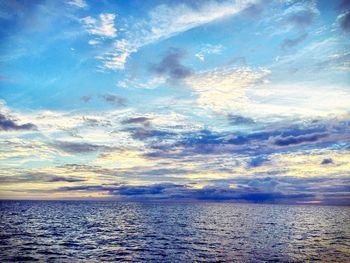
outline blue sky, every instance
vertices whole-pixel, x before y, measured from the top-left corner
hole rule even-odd
[[[78,0],[44,1],[0,1],[0,167],[0,197],[27,199],[133,199],[206,200],[251,202],[350,204],[350,142],[349,137],[350,73],[350,8],[349,1],[281,1],[235,0],[175,1],[98,1]]]

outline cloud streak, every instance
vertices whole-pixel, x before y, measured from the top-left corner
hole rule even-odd
[[[250,0],[240,0],[236,1],[230,0],[220,2],[212,0],[204,3],[197,8],[193,8],[185,4],[179,4],[175,6],[160,5],[151,10],[148,15],[148,19],[143,21],[138,22],[133,26],[129,26],[130,34],[127,38],[119,39],[114,43],[111,50],[99,57],[104,63],[104,68],[111,70],[118,70],[123,69],[128,58],[131,54],[136,52],[142,47],[171,37],[189,30],[209,23],[228,16],[238,14],[243,10],[256,1]]]

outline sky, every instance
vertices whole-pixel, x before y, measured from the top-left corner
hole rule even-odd
[[[0,199],[67,199],[261,202],[287,204],[319,204],[350,205],[350,1],[302,0],[158,0],[152,1],[130,0],[65,0],[0,1]]]

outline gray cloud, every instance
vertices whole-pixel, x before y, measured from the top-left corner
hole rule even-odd
[[[135,118],[130,118],[126,119],[121,122],[123,124],[141,124],[145,127],[149,127],[151,125],[150,120],[152,119],[145,117],[133,117]]]
[[[30,123],[22,124],[23,125],[18,124],[13,120],[0,113],[0,131],[11,131],[30,130],[36,130],[37,128],[34,124]]]
[[[341,28],[345,31],[350,31],[350,1],[346,0],[344,0],[339,4],[340,18],[340,24]]]
[[[286,38],[281,45],[281,47],[283,50],[287,50],[296,46],[302,42],[307,38],[308,34],[306,33],[305,33],[295,38]]]
[[[60,141],[62,142],[57,142],[53,143],[53,146],[58,149],[68,153],[74,154],[87,153],[98,151],[100,149],[105,147],[97,145],[87,143],[67,142]]]
[[[273,143],[278,146],[286,146],[295,145],[307,142],[315,142],[322,138],[329,136],[327,135],[329,134],[320,133],[322,134],[317,133],[316,134],[312,134],[296,136],[279,137],[275,138]]]
[[[118,106],[125,107],[127,103],[127,100],[124,98],[123,97],[111,94],[104,94],[99,96],[102,100],[112,105]]]
[[[1,176],[0,178],[0,182],[4,184],[28,183],[36,182],[39,183],[44,183],[63,182],[82,182],[87,180],[84,180],[86,179],[69,176],[70,177],[57,176],[44,173],[27,173],[16,176]]]
[[[228,117],[228,119],[231,125],[250,125],[255,124],[255,121],[253,119],[245,117],[238,115],[229,114]]]
[[[175,48],[170,48],[167,52],[163,58],[159,63],[160,64],[155,64],[150,67],[150,70],[160,75],[164,75],[168,76],[171,80],[177,80],[185,78],[191,75],[192,73],[191,69],[181,64],[181,60],[184,56],[185,54],[182,50]]]
[[[130,132],[132,137],[135,139],[142,140],[153,138],[160,140],[168,138],[174,136],[175,134],[171,132],[165,131],[160,130],[150,129],[146,127],[136,127],[132,128],[128,128],[123,131],[125,131]]]
[[[333,160],[330,158],[325,158],[327,159],[323,159],[321,163],[322,165],[333,164]]]
[[[312,24],[315,16],[315,14],[313,11],[309,10],[304,10],[293,14],[287,18],[287,23],[290,24],[291,24],[296,28],[303,30]]]

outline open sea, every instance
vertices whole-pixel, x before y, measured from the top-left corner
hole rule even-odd
[[[158,202],[70,201],[0,201],[0,262],[117,262],[260,262],[350,262],[350,207],[311,206],[242,204],[224,203],[174,203]]]

